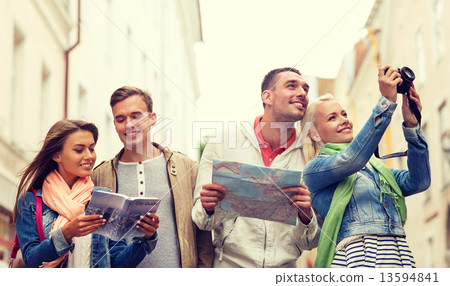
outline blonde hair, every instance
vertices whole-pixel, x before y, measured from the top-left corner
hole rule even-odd
[[[317,142],[311,139],[308,135],[312,132],[315,132],[317,116],[316,112],[317,106],[323,102],[328,101],[335,100],[334,96],[330,94],[325,94],[320,96],[315,100],[309,103],[307,107],[306,113],[301,121],[301,125],[302,133],[306,135],[304,141],[302,151],[305,159],[305,163],[312,159],[313,157],[317,156],[322,144],[321,142]]]

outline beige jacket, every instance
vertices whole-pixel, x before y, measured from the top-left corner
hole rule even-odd
[[[191,216],[191,212],[193,204],[193,193],[195,186],[198,169],[198,165],[186,155],[171,151],[167,148],[163,148],[157,144],[152,143],[164,153],[166,160],[167,173],[171,190],[173,195],[178,243],[181,266],[184,268],[207,267],[211,267],[213,259],[213,251],[211,235],[211,231],[201,231],[192,221]],[[117,193],[118,187],[117,167],[119,159],[124,152],[123,148],[113,159],[103,162],[98,166],[94,170],[91,177],[95,185],[108,188]]]

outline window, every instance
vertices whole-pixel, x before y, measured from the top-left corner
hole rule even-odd
[[[443,23],[443,1],[441,0],[436,0],[433,5],[433,14],[434,38],[434,47],[435,51],[434,56],[434,63],[436,66],[439,64],[442,59],[444,55],[444,41],[443,36],[444,38]]]
[[[7,246],[12,245],[13,241],[14,229],[12,222],[12,213],[4,208],[4,207],[0,205],[0,258],[0,262],[7,263],[8,263],[9,254],[11,250],[7,248]]]
[[[450,249],[450,204],[447,208],[447,215],[446,220],[447,218],[446,226],[447,224],[447,231],[446,246],[449,251]]]
[[[415,70],[417,81],[420,85],[424,85],[426,78],[426,72],[425,53],[423,41],[423,37],[421,29],[419,29],[416,34],[415,40],[416,44],[416,51],[417,71]]]
[[[64,0],[62,4],[65,10],[69,15],[70,13],[70,8],[71,10],[70,4],[70,0]]]
[[[49,101],[50,95],[50,72],[46,65],[43,63],[41,74],[41,87],[39,104],[38,111],[39,112],[38,117],[37,123],[38,125],[36,129],[39,131],[39,134],[45,134],[48,129],[48,116],[49,112],[48,108],[50,100]],[[39,142],[42,138],[38,138]]]
[[[142,73],[142,86],[145,88],[147,88],[148,84],[148,68],[147,57],[145,53],[142,53],[142,61],[141,59],[142,70],[141,75]]]
[[[134,72],[134,55],[135,47],[133,46],[132,35],[133,37],[131,28],[128,25],[126,31],[126,36],[128,40],[126,43],[126,47],[127,51],[126,50],[127,59],[126,63],[127,67],[127,75],[126,73],[127,81],[128,83],[132,83],[134,78],[133,76]]]
[[[422,125],[421,129],[424,136],[427,141],[428,144],[430,144],[430,139],[429,134],[428,125],[425,121],[425,124],[422,120]],[[431,200],[431,196],[432,188],[429,188],[428,190],[424,192],[424,202],[425,204]]]
[[[12,94],[11,103],[11,122],[9,128],[11,141],[19,146],[23,141],[22,139],[24,135],[23,128],[25,119],[22,113],[22,105],[24,101],[23,88],[26,85],[24,81],[25,73],[24,69],[25,65],[25,57],[24,46],[25,38],[23,33],[16,27],[14,27],[13,42],[12,69],[12,87],[11,96]]]
[[[110,69],[114,68],[114,62],[115,56],[114,58],[115,47],[113,33],[114,25],[109,22],[111,21],[104,21],[105,25],[105,52],[106,62],[108,66],[109,70]],[[108,0],[106,3],[106,17],[109,19],[113,19],[113,9],[112,0]]]
[[[115,133],[114,131],[115,129],[111,113],[108,111],[105,115],[104,135],[105,135],[104,139],[101,139],[105,142],[116,142]],[[108,144],[102,146],[106,146],[105,151],[106,153],[110,153],[114,154],[115,150],[115,144],[106,143]]]
[[[86,89],[81,85],[79,85],[78,90],[78,111],[77,116],[80,117],[84,116],[88,116],[88,112],[87,93]]]
[[[447,266],[445,267],[450,267],[450,205],[448,206],[447,207],[446,226],[446,260]]]
[[[440,137],[442,152],[442,165],[443,163],[441,174],[443,179],[443,183],[444,189],[450,185],[450,130],[450,126],[449,122],[450,118],[449,116],[450,112],[448,102],[444,102],[439,108],[438,114],[439,116],[439,129]]]
[[[435,263],[434,240],[433,236],[429,236],[427,239],[426,244],[426,263],[425,267],[430,268],[431,268],[435,267]]]

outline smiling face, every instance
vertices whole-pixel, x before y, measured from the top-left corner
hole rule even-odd
[[[309,86],[303,78],[299,74],[292,72],[280,72],[273,80],[274,87],[272,89],[263,91],[263,99],[265,104],[271,110],[269,111],[273,117],[272,121],[277,122],[295,122],[302,119],[306,110],[309,101],[307,95],[309,88]]]
[[[114,119],[114,123],[116,131],[125,148],[128,150],[146,150],[147,146],[147,142],[150,142],[150,130],[156,121],[156,114],[148,112],[147,106],[143,99],[140,95],[133,95],[115,104],[112,108]]]
[[[85,177],[90,176],[96,160],[95,146],[96,144],[93,135],[90,131],[82,130],[78,130],[67,136],[61,151],[53,155],[53,159],[57,164],[59,173],[70,187],[72,187],[76,180],[80,177]]]
[[[337,101],[333,100],[329,100],[320,103],[316,108],[316,115],[315,126],[317,131],[320,138],[313,138],[313,140],[318,141],[320,140],[324,143],[347,143],[353,140],[353,123],[349,119],[346,111]]]

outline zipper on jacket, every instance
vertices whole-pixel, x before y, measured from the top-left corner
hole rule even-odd
[[[310,245],[309,236],[309,228],[307,228],[306,231],[305,235],[306,237],[306,241],[308,245]]]
[[[267,222],[263,221],[264,227],[264,254],[262,262],[262,268],[266,267],[265,266],[266,251],[267,243],[267,230],[266,223]]]

